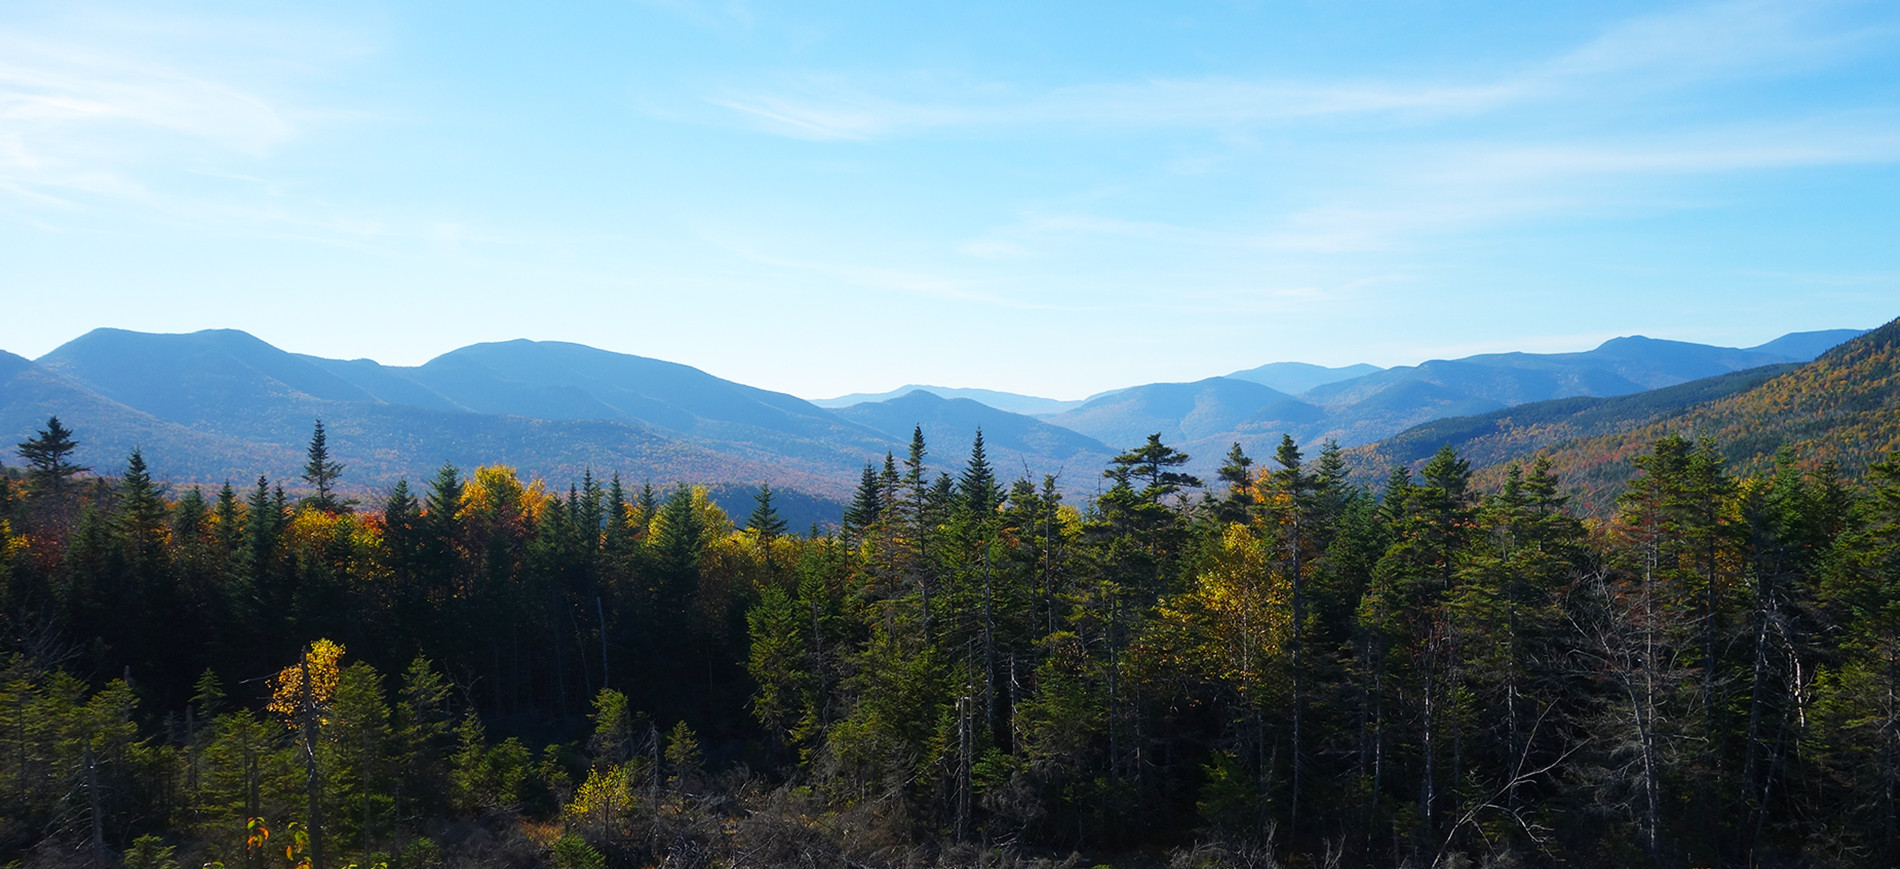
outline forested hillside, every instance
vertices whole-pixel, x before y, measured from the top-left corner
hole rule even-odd
[[[1837,346],[1809,365],[1765,367],[1610,399],[1570,399],[1526,405],[1488,414],[1426,423],[1376,444],[1350,451],[1366,468],[1405,464],[1415,468],[1438,447],[1449,445],[1484,469],[1479,476],[1494,485],[1502,480],[1505,465],[1545,453],[1587,514],[1606,516],[1635,471],[1630,459],[1666,435],[1712,440],[1730,466],[1745,473],[1764,474],[1784,448],[1802,468],[1815,469],[1830,463],[1847,477],[1859,477],[1873,461],[1900,446],[1900,324],[1899,320]]]
[[[138,450],[92,475],[72,462],[88,432],[46,421],[0,477],[0,588],[6,652],[0,682],[0,860],[27,866],[726,866],[1283,865],[1884,866],[1900,861],[1900,616],[1900,455],[1839,457],[1866,470],[1864,487],[1789,459],[1734,469],[1722,444],[1665,436],[1637,450],[1611,521],[1588,527],[1574,516],[1552,462],[1513,467],[1489,488],[1449,449],[1369,495],[1336,448],[1306,456],[1290,439],[1258,462],[1235,449],[1205,481],[1183,473],[1189,457],[1154,436],[1108,459],[1093,502],[1065,498],[1048,478],[1010,480],[975,442],[954,477],[928,472],[937,445],[915,435],[907,455],[866,471],[842,530],[812,536],[788,529],[767,489],[739,520],[694,488],[632,489],[617,479],[527,480],[508,466],[454,467],[351,504],[336,432],[313,432],[298,479],[166,492]],[[1890,328],[1826,359],[1818,371],[1857,372],[1891,345]]]

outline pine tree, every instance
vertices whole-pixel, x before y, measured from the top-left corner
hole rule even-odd
[[[1215,507],[1216,518],[1225,522],[1244,521],[1255,500],[1254,482],[1251,468],[1255,461],[1245,454],[1240,443],[1235,442],[1218,472],[1218,479],[1227,485],[1226,497],[1218,501]]]
[[[64,493],[68,478],[89,468],[71,463],[67,458],[77,449],[77,442],[72,439],[73,432],[62,425],[56,416],[51,416],[45,429],[39,430],[35,437],[18,444],[19,455],[28,462],[28,482],[36,495],[57,496]]]
[[[1142,480],[1144,485],[1137,495],[1144,501],[1158,505],[1184,488],[1200,488],[1203,484],[1200,478],[1174,469],[1185,465],[1190,459],[1189,455],[1162,443],[1159,433],[1149,434],[1146,444],[1115,456],[1113,466],[1127,469],[1131,480]]]
[[[772,503],[773,494],[768,483],[762,483],[755,497],[756,507],[747,520],[746,528],[757,534],[761,542],[769,549],[770,543],[785,532],[787,524],[778,514]]]
[[[979,426],[975,433],[969,459],[959,481],[958,489],[964,509],[974,516],[985,516],[993,512],[1002,499],[1002,491],[995,474],[987,459],[982,430]]]
[[[308,504],[315,509],[328,513],[348,512],[351,503],[337,498],[334,493],[334,488],[344,469],[343,465],[331,460],[327,449],[325,428],[320,418],[315,423],[307,451],[307,461],[301,477],[316,489],[316,494],[307,500]]]
[[[226,559],[234,558],[240,551],[244,540],[243,507],[235,489],[227,479],[220,488],[214,513],[215,519],[214,535]]]
[[[120,482],[119,525],[129,558],[135,567],[143,572],[154,570],[167,553],[165,549],[167,509],[138,448],[134,448],[128,458],[127,468]]]
[[[867,463],[862,472],[859,486],[851,503],[844,513],[843,522],[847,532],[860,534],[879,519],[883,511],[882,488],[877,470],[872,464]]]

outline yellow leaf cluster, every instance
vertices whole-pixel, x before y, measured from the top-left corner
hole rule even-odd
[[[24,535],[17,535],[13,533],[9,521],[0,518],[0,566],[9,563],[16,557],[24,555],[28,547],[28,541]]]
[[[552,498],[544,482],[537,479],[523,486],[514,467],[499,465],[487,465],[476,469],[464,487],[457,515],[461,520],[480,519],[499,525],[521,524],[525,527],[539,520]]]
[[[334,694],[340,678],[340,660],[344,653],[343,646],[327,639],[318,639],[309,646],[299,664],[284,668],[272,680],[272,698],[267,708],[294,725],[300,718],[306,701],[305,686],[305,673],[309,678],[309,699],[319,708],[327,706]]]

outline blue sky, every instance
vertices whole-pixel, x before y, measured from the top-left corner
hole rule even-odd
[[[1794,330],[1874,326],[1900,315],[1900,9],[1893,2],[1541,3],[1386,2],[958,4],[569,3],[95,4],[19,0],[0,6],[0,349],[35,357],[97,325],[160,331],[239,327],[292,351],[412,365],[463,344],[520,337],[572,341],[691,364],[727,378],[813,398],[919,382],[1072,397],[1140,382],[1195,379],[1277,360],[1393,365],[1494,350],[1574,351],[1626,333],[1747,347]]]

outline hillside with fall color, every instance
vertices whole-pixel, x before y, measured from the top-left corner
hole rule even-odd
[[[1630,460],[1667,435],[1714,441],[1733,470],[1746,475],[1766,472],[1782,448],[1790,449],[1798,466],[1812,469],[1831,462],[1848,478],[1860,477],[1871,463],[1900,447],[1900,319],[1833,348],[1808,365],[1757,368],[1632,395],[1605,399],[1578,398],[1528,404],[1489,414],[1430,422],[1349,453],[1363,468],[1417,467],[1441,446],[1449,446],[1481,468],[1476,477],[1485,484],[1498,484],[1511,464],[1524,464],[1542,452],[1578,500],[1580,512],[1604,516],[1635,472]]]

